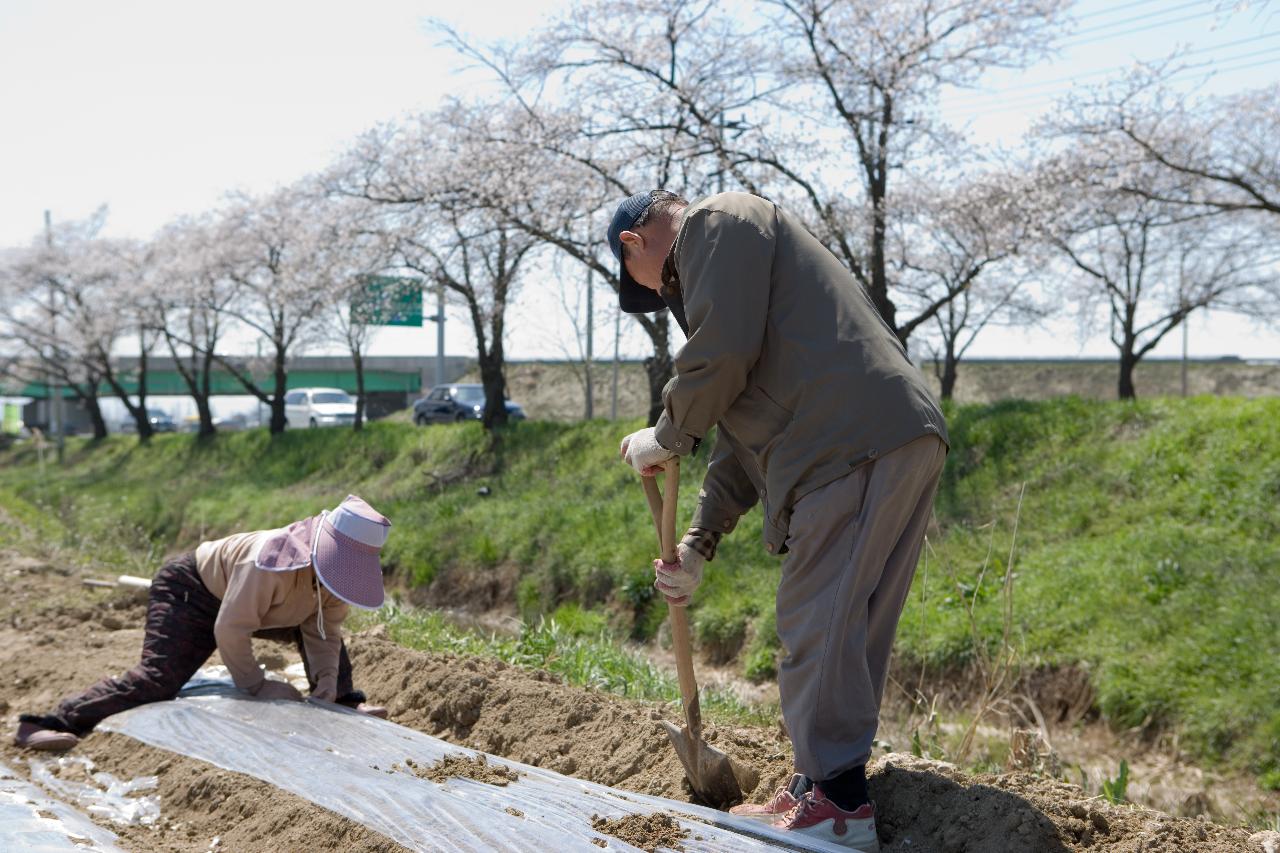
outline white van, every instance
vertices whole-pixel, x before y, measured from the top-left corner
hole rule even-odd
[[[340,388],[301,388],[288,391],[285,396],[285,412],[287,426],[292,429],[340,426],[351,426],[354,422],[356,411],[356,400]]]

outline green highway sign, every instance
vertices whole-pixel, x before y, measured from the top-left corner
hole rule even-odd
[[[423,301],[421,280],[414,278],[383,276],[367,276],[364,281],[364,287],[351,302],[351,322],[372,325],[409,326],[423,326]]]

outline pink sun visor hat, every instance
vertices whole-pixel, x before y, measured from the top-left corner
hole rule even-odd
[[[376,609],[384,603],[384,590],[379,554],[389,534],[390,522],[359,496],[349,495],[333,511],[320,514],[312,543],[312,562],[317,576],[329,591],[348,604],[365,609]]]

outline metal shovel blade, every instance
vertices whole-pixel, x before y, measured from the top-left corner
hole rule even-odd
[[[707,804],[716,808],[724,808],[742,801],[745,793],[754,790],[759,781],[758,772],[735,761],[729,756],[696,737],[686,728],[677,726],[667,721],[662,721],[668,737],[684,768],[686,776],[697,796]]]

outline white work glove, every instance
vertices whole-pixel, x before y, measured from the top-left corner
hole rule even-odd
[[[272,680],[265,680],[254,695],[258,698],[267,700],[278,699],[292,701],[302,701],[303,697],[298,690],[288,683]]]
[[[620,455],[623,460],[644,476],[653,476],[660,472],[662,463],[671,458],[675,454],[658,444],[653,427],[648,427],[631,434],[621,440]]]
[[[660,559],[654,561],[656,579],[654,587],[665,596],[668,603],[674,606],[687,606],[693,593],[701,582],[705,558],[696,550],[682,543],[678,544],[676,550],[677,562],[671,565]]]

